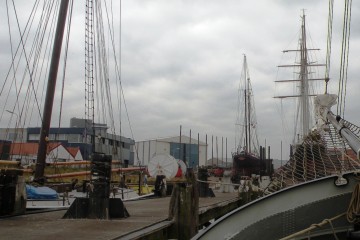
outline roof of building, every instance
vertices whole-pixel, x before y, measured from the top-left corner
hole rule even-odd
[[[10,149],[10,154],[15,155],[37,155],[38,149],[38,143],[12,143]],[[49,142],[48,145],[47,154],[54,149],[60,146],[61,144],[62,143],[54,142]],[[71,155],[72,153],[68,148],[64,147],[64,148],[68,150]],[[70,150],[74,152],[76,150]]]
[[[86,133],[86,129],[83,127],[72,127],[64,128],[66,127],[62,127],[60,128],[50,128],[49,130],[49,134],[56,134],[54,135],[63,134],[80,134],[84,137]],[[105,135],[101,134],[103,135],[101,136],[112,140],[121,141],[130,144],[134,144],[135,141],[133,139],[107,132],[105,130],[108,128],[103,128],[104,132]],[[40,134],[41,128],[39,127],[30,127],[32,128],[27,128],[27,131],[29,135],[36,134],[34,135]],[[90,134],[91,130],[88,130],[88,134]]]
[[[178,143],[191,144],[189,143],[193,144],[206,145],[206,143],[201,141],[198,141],[198,139],[187,137],[189,136],[182,135],[180,139],[180,136],[167,137],[163,138],[159,138],[147,140],[141,141],[139,142],[156,141],[161,142]]]
[[[76,154],[80,151],[80,148],[78,147],[66,147],[66,148],[68,151],[72,156],[73,157],[75,158]]]
[[[47,153],[48,153],[61,145],[63,145],[61,143],[57,142],[58,143],[54,142],[49,142],[48,144]]]
[[[15,155],[36,155],[38,150],[38,143],[12,143],[10,149],[10,154]]]

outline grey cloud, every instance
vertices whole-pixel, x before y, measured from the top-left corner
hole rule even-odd
[[[135,140],[142,140],[179,134],[179,126],[183,125],[184,133],[188,135],[191,128],[194,135],[199,132],[204,142],[205,134],[228,138],[228,156],[234,147],[237,91],[241,73],[243,54],[247,54],[255,100],[261,145],[272,145],[274,158],[280,158],[280,141],[284,142],[284,156],[288,155],[289,133],[282,130],[283,126],[279,100],[272,99],[277,89],[272,81],[290,77],[283,73],[278,73],[277,64],[291,64],[295,58],[282,59],[282,50],[296,47],[300,23],[301,10],[306,9],[308,30],[311,34],[312,42],[321,49],[319,60],[325,59],[328,1],[294,0],[270,1],[266,0],[252,1],[225,0],[175,1],[157,0],[153,1],[137,0],[122,0],[121,55],[122,82]],[[71,38],[71,48],[69,54],[65,106],[63,121],[66,127],[71,116],[83,117],[84,99],[84,54],[83,3],[75,0],[75,5]],[[359,38],[359,30],[356,26],[360,5],[353,1],[352,37],[349,70],[349,116],[357,121],[359,116],[353,112],[357,100],[353,89],[359,89],[355,81],[359,64],[357,57]],[[342,5],[336,1],[334,11],[333,53],[331,73],[334,83],[331,89],[335,89],[338,72],[342,22]],[[115,44],[119,53],[119,8],[118,1],[114,1]],[[0,58],[0,79],[3,79],[4,68],[9,66],[8,57],[8,49],[2,47]],[[131,138],[124,108],[122,109],[122,132]],[[0,46],[8,45],[8,37],[4,27],[0,32]],[[30,4],[31,1],[15,1],[20,10],[21,4]],[[3,3],[0,8],[2,23],[5,15]],[[288,129],[292,131],[292,121],[288,120]],[[114,69],[114,62],[110,59],[110,68]],[[288,109],[289,103],[283,102],[283,107]],[[115,77],[112,73],[111,80],[114,85]],[[116,87],[112,85],[112,90],[116,92]],[[117,101],[114,93],[113,102]],[[27,13],[23,8],[21,13]]]

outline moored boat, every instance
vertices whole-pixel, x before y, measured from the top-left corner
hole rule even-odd
[[[233,183],[239,184],[241,179],[250,179],[253,175],[258,176],[259,180],[263,176],[271,176],[273,172],[272,160],[269,153],[267,158],[266,148],[259,145],[257,130],[257,123],[254,98],[250,78],[246,55],[244,55],[243,65],[238,93],[238,106],[236,124],[237,131],[236,132],[236,151],[232,153],[233,164],[232,169],[232,174],[231,178]],[[268,152],[270,151],[270,146]]]

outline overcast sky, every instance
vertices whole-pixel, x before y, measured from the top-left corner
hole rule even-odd
[[[296,49],[300,30],[302,10],[305,9],[309,42],[309,46],[322,49],[316,53],[319,63],[325,63],[328,13],[328,0],[256,0],[252,1],[238,0],[121,0],[121,81],[133,134],[132,136],[126,114],[122,114],[122,133],[127,137],[134,137],[135,141],[179,135],[180,124],[184,135],[188,135],[191,128],[194,139],[200,133],[200,140],[205,142],[205,135],[208,135],[209,150],[211,150],[211,136],[218,137],[219,158],[225,157],[225,138],[228,142],[228,158],[235,147],[235,124],[237,109],[237,96],[244,54],[246,54],[256,104],[258,137],[261,145],[271,146],[271,157],[281,159],[280,142],[283,141],[283,159],[288,159],[288,147],[291,137],[293,109],[291,101],[282,103],[273,97],[288,91],[277,85],[273,81],[292,77],[276,67],[281,64],[294,64],[295,55],[286,56],[281,52],[286,49]],[[68,62],[62,119],[62,126],[67,127],[71,117],[84,118],[84,25],[84,1],[75,0]],[[349,121],[359,125],[360,121],[358,110],[359,97],[355,96],[360,88],[358,73],[360,66],[359,54],[360,42],[359,38],[360,2],[353,0],[346,111],[345,115]],[[342,29],[343,1],[335,1],[334,10],[334,23],[331,65],[331,92],[337,93],[337,81],[339,74]],[[1,25],[0,34],[0,77],[2,84],[10,67],[11,59],[9,31],[7,23],[6,1],[1,1],[0,12]],[[14,0],[19,19],[20,27],[23,30],[34,1],[24,0]],[[107,2],[107,7],[112,8],[114,17],[116,53],[119,53],[119,19],[120,13],[119,1]],[[7,126],[11,114],[3,112],[8,108],[2,105],[1,127]],[[14,14],[11,9],[9,16],[13,34],[13,45],[16,39]],[[221,153],[221,138],[224,138],[224,154]],[[319,76],[324,77],[324,69],[319,68]],[[31,122],[32,126],[39,126],[38,122]],[[54,111],[58,112],[59,106],[55,104]],[[115,114],[116,126],[120,120]],[[53,116],[53,126],[57,124]],[[116,102],[116,93],[112,99]],[[318,88],[323,91],[323,84]]]

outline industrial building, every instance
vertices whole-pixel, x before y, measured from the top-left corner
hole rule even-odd
[[[75,118],[70,119],[70,128],[50,128],[49,134],[48,138],[50,142],[59,142],[65,147],[79,147],[82,156],[85,160],[90,159],[90,155],[92,152],[92,146],[91,141],[95,141],[95,151],[104,153],[108,155],[112,155],[113,160],[118,160],[122,161],[124,165],[134,165],[134,156],[133,147],[135,143],[132,139],[107,132],[108,128],[106,124],[102,124],[94,123],[90,120]],[[40,134],[40,127],[33,127],[31,128],[4,128],[0,129],[0,140],[6,143],[30,143],[39,142]],[[11,153],[6,154],[3,149],[11,149],[9,148],[1,148],[0,151],[2,156],[6,156],[8,155],[11,160]],[[89,130],[89,125],[94,131]]]
[[[193,168],[199,166],[205,166],[207,157],[207,144],[196,139],[185,136],[174,136],[176,137],[163,138],[141,141],[135,143],[135,163],[137,162],[142,165],[148,165],[151,158],[158,154],[168,154],[172,156],[176,159],[182,160],[186,163],[188,167]]]

